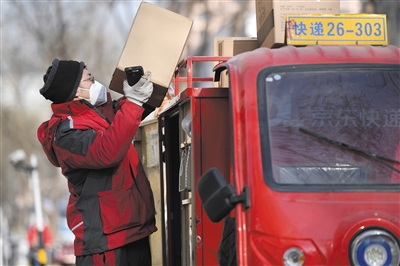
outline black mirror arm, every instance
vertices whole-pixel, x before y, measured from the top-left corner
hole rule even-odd
[[[243,189],[243,193],[239,195],[236,194],[232,195],[229,199],[229,203],[233,205],[235,205],[238,203],[242,203],[243,206],[245,210],[249,208],[250,206],[250,198],[249,187],[244,187]]]

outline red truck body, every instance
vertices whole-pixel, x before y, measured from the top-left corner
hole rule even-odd
[[[306,71],[345,71],[346,67],[351,67],[351,71],[357,71],[369,66],[372,72],[379,67],[387,67],[394,72],[393,88],[398,90],[391,97],[396,97],[390,106],[394,110],[399,110],[400,105],[399,86],[400,53],[397,47],[349,46],[311,46],[299,48],[287,46],[280,49],[261,49],[236,56],[225,65],[230,75],[231,114],[233,135],[233,174],[237,193],[241,193],[244,187],[249,187],[251,207],[245,211],[240,204],[236,207],[237,229],[238,265],[281,265],[284,252],[293,246],[303,250],[305,257],[305,265],[349,265],[349,247],[354,236],[368,228],[380,228],[389,232],[398,240],[400,236],[400,214],[399,173],[389,168],[388,171],[378,171],[374,172],[376,182],[369,184],[365,181],[343,184],[338,183],[308,184],[294,182],[294,185],[265,181],[265,175],[270,173],[265,164],[268,159],[274,161],[285,145],[294,145],[305,140],[292,140],[295,133],[282,130],[274,132],[273,126],[264,126],[260,131],[260,110],[266,110],[260,108],[260,86],[265,86],[265,76],[262,71],[268,72],[268,68],[286,67],[275,72],[286,71],[291,68],[307,67]],[[393,140],[388,145],[387,155],[398,161],[387,163],[400,170],[399,138],[400,130],[398,119],[390,130],[374,140],[379,144],[380,138],[392,136]],[[320,157],[304,158],[308,151],[310,156],[326,156],[325,152],[314,151],[319,147],[312,149],[304,149],[297,155],[281,156],[273,166],[280,164],[306,165]],[[338,137],[346,133],[329,126],[325,132],[334,131]],[[334,160],[319,160],[329,166],[337,164],[340,160],[329,158]],[[273,141],[279,141],[277,133],[286,135],[275,148]],[[275,151],[263,157],[263,146]],[[268,136],[264,131],[270,131],[269,139],[265,140]],[[292,152],[302,148],[291,147]],[[316,126],[315,130],[322,128],[327,128],[323,126]],[[318,119],[314,116],[302,118]],[[347,162],[355,161],[347,157]],[[363,145],[369,148],[376,145]],[[267,144],[260,143],[263,138]],[[293,90],[300,89],[293,86]],[[369,130],[365,125],[364,130]]]
[[[217,81],[222,70],[228,70],[229,88],[195,87],[192,82],[191,64],[188,70],[188,88],[178,94],[173,103],[160,115],[159,122],[161,160],[165,162],[162,178],[165,194],[164,226],[165,244],[170,244],[164,251],[166,264],[177,263],[181,264],[214,265],[219,263],[223,231],[222,219],[235,219],[235,259],[238,265],[397,265],[400,260],[399,240],[400,232],[400,49],[393,46],[316,46],[302,47],[288,46],[276,49],[261,48],[235,56],[215,67]],[[174,227],[170,213],[176,219],[178,206],[186,210],[178,215],[181,221],[174,234],[170,228]],[[190,118],[190,139],[186,137],[181,125],[186,117]],[[172,159],[172,155],[179,155],[192,154],[186,164]],[[180,200],[172,200],[173,187],[179,187]],[[173,165],[188,166],[187,177]],[[174,247],[171,240],[175,236],[182,236],[182,241]],[[179,234],[179,227],[191,232]],[[179,184],[172,181],[179,174]],[[182,188],[183,179],[189,184]]]

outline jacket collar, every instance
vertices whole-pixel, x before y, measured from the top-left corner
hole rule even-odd
[[[73,116],[82,114],[88,111],[94,107],[87,105],[90,103],[88,103],[84,100],[77,100],[75,101],[69,101],[64,103],[56,104],[51,104],[51,108],[53,112],[54,116],[56,116],[62,118],[62,120],[66,119],[67,117],[73,115]]]

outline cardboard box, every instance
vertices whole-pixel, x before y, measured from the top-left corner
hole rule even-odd
[[[155,108],[160,106],[164,98],[172,79],[175,70],[183,51],[193,23],[191,19],[185,17],[147,2],[142,2],[138,10],[132,25],[126,42],[110,83],[109,88],[115,92],[123,93],[123,83],[126,78],[124,71],[125,67],[136,66],[142,66],[144,71],[152,71],[151,81],[154,85],[153,93],[146,105]]]
[[[254,37],[218,37],[214,38],[214,56],[234,56],[241,53],[254,50],[254,49],[258,48],[257,41],[258,40]]]
[[[244,52],[251,51],[258,48],[257,38],[247,37],[215,37],[214,40],[214,56],[234,56]],[[221,73],[220,80],[216,86],[221,87],[228,87],[229,85],[228,78],[226,69]]]
[[[265,47],[272,48],[279,47],[285,44],[285,20],[287,14],[340,14],[340,0],[305,0],[301,1],[295,0],[256,0],[256,11],[257,33],[257,38],[259,47]]]

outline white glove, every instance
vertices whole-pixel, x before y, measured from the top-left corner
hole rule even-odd
[[[150,80],[151,74],[149,72],[147,78],[141,77],[141,78],[134,86],[130,87],[126,81],[124,81],[124,86],[123,88],[124,94],[128,100],[140,106],[141,106],[148,101],[153,91],[153,84]]]

